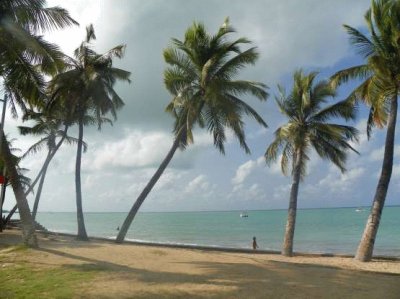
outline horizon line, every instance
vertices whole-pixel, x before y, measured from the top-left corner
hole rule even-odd
[[[287,208],[275,208],[271,209],[243,209],[221,210],[188,210],[166,211],[140,211],[137,213],[190,213],[213,212],[240,212],[263,211],[276,211],[287,210]],[[298,208],[298,210],[302,210],[325,209],[329,209],[352,208],[371,208],[370,204],[365,206],[349,206],[327,207],[316,207]],[[83,213],[129,213],[126,211],[86,211]],[[74,213],[77,211],[38,211],[38,213]],[[384,207],[400,207],[397,203],[393,205],[388,205]],[[9,211],[7,210],[3,211],[3,213]],[[18,211],[15,212],[18,213]]]

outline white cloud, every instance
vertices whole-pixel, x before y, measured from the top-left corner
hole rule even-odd
[[[204,175],[200,175],[198,176],[188,183],[184,191],[187,193],[202,193],[208,191],[210,188],[210,184],[208,181],[206,176]]]
[[[330,166],[328,175],[319,181],[318,185],[322,188],[329,188],[330,192],[347,191],[351,189],[354,184],[366,171],[364,167],[353,168],[344,173],[342,173],[333,166]]]
[[[370,152],[369,157],[370,160],[373,161],[382,161],[384,153],[384,146],[378,149],[376,149]]]
[[[287,184],[281,184],[277,186],[273,189],[272,199],[277,200],[288,200],[290,191],[291,189],[291,183]]]
[[[166,169],[158,181],[154,189],[155,192],[160,191],[165,192],[166,190],[170,190],[175,189],[175,186],[180,184],[182,180],[181,180],[185,172],[186,171],[176,171],[172,169]],[[154,174],[155,170],[151,172],[151,176],[149,174],[148,179],[149,180],[151,179],[149,178]]]
[[[252,184],[248,190],[248,197],[245,198],[249,199],[256,200],[256,201],[265,200],[266,195],[264,190],[257,184],[255,183],[256,184]]]
[[[105,7],[105,0],[87,0],[83,3],[79,0],[69,0],[67,5],[66,1],[59,0],[47,0],[47,6],[49,7],[58,6],[67,8],[72,18],[79,22],[80,26],[72,26],[63,30],[46,33],[46,38],[52,42],[62,46],[63,49],[68,55],[72,55],[73,51],[77,48],[84,39],[86,34],[85,27],[90,24],[94,24],[97,38],[102,42],[102,33],[109,27],[116,27],[114,26],[107,26],[104,21]]]
[[[396,157],[400,157],[400,145],[395,145],[394,152],[394,156]]]
[[[103,142],[90,146],[88,152],[84,155],[83,162],[83,169],[96,171],[99,170],[104,170],[112,168],[135,168],[158,167],[166,156],[172,146],[173,140],[173,135],[162,131],[145,132],[137,130],[126,130],[125,134],[118,140]],[[213,142],[207,133],[199,133],[195,138],[195,143],[188,146],[182,154],[178,148],[169,166],[170,167],[178,166],[185,167],[192,163],[192,158],[207,147]]]
[[[398,164],[394,164],[393,167],[393,178],[399,179],[400,177],[400,163]]]
[[[96,170],[105,169],[111,167],[138,167],[153,166],[160,163],[169,151],[172,144],[172,138],[164,133],[156,132],[144,134],[138,131],[134,131],[119,141],[106,143],[93,154],[94,158],[90,163],[92,168]]]
[[[240,184],[233,186],[232,191],[228,194],[228,198],[234,201],[243,202],[252,202],[254,205],[254,202],[264,202],[264,203],[268,200],[267,195],[264,189],[259,184],[255,183],[254,183],[250,185]]]
[[[239,166],[236,172],[235,176],[232,180],[232,184],[238,185],[239,184],[243,183],[250,174],[257,168],[266,163],[264,163],[264,159],[265,158],[261,157],[256,160],[250,160],[243,164]]]
[[[282,155],[280,155],[276,161],[269,165],[269,169],[271,173],[275,174],[279,174],[283,175],[280,160],[281,162]]]
[[[235,177],[232,179],[232,183],[236,185],[236,184],[240,184],[244,182],[244,181],[255,168],[256,167],[256,163],[253,161],[251,160],[243,164],[237,169]]]

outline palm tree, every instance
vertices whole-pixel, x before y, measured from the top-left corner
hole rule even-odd
[[[77,24],[69,15],[67,11],[59,7],[45,8],[46,1],[41,0],[1,0],[0,5],[0,76],[3,81],[3,88],[5,95],[5,99],[8,99],[14,112],[17,104],[24,110],[27,106],[32,107],[41,104],[44,97],[43,89],[45,82],[41,72],[53,73],[61,66],[62,54],[55,45],[46,42],[39,34],[48,30],[62,28],[70,25]],[[23,242],[30,246],[37,247],[37,241],[34,232],[34,227],[28,204],[16,169],[11,156],[11,152],[4,138],[4,133],[1,129],[0,134],[1,150],[13,190],[15,194],[22,224]]]
[[[40,140],[31,146],[22,157],[23,158],[30,154],[35,153],[41,150],[43,146],[47,146],[48,153],[42,167],[32,184],[39,182],[32,211],[32,216],[35,221],[39,202],[44,182],[49,164],[65,140],[69,144],[77,143],[77,139],[67,135],[67,133],[69,126],[68,121],[61,114],[58,118],[54,115],[49,116],[43,113],[39,113],[30,111],[24,115],[24,120],[32,120],[36,123],[31,127],[23,126],[19,126],[20,134],[25,135],[29,134],[39,136],[43,136]],[[84,142],[84,152],[87,147]],[[61,130],[62,125],[64,128]]]
[[[81,161],[83,145],[83,136],[84,126],[97,124],[99,130],[104,122],[112,122],[103,116],[109,113],[116,119],[116,111],[125,105],[114,89],[114,86],[117,80],[126,81],[130,82],[129,78],[130,72],[118,68],[112,67],[113,57],[122,58],[125,47],[124,45],[118,45],[107,52],[103,54],[98,54],[91,48],[91,41],[96,38],[93,26],[91,25],[86,28],[87,32],[86,39],[74,52],[74,58],[69,58],[67,62],[68,64],[66,71],[57,75],[49,84],[49,89],[52,94],[52,99],[50,103],[50,108],[56,104],[62,105],[75,120],[78,125],[78,135],[75,174],[76,197],[77,211],[78,233],[77,238],[80,240],[88,240],[84,220],[82,205],[81,178]]]
[[[21,187],[25,190],[31,186],[31,180],[23,174],[28,170],[19,166],[20,160],[21,162],[22,157],[17,156],[13,153],[21,150],[13,147],[12,148],[12,143],[14,139],[12,140],[7,140],[7,144],[12,154],[11,155],[13,163],[17,171],[21,183]],[[1,187],[0,210],[0,216],[1,214],[0,223],[0,233],[5,225],[6,225],[7,221],[3,221],[2,214],[5,195],[7,185],[9,185],[8,173],[4,162],[4,158],[0,160],[0,169],[2,174],[4,174],[3,183]]]
[[[360,261],[370,261],[372,258],[374,245],[392,173],[395,138],[395,131],[397,114],[400,77],[400,44],[398,38],[400,34],[400,2],[389,0],[372,0],[370,9],[366,12],[365,17],[369,32],[369,37],[358,30],[346,25],[345,28],[350,36],[350,41],[366,59],[366,63],[339,71],[331,77],[333,86],[347,82],[351,78],[363,81],[349,96],[349,100],[362,101],[370,107],[370,112],[367,127],[367,133],[369,138],[372,127],[376,126],[381,128],[387,126],[384,155],[381,172],[369,216],[355,258]]]
[[[184,42],[173,38],[173,45],[164,50],[164,59],[169,66],[164,73],[164,82],[168,90],[174,97],[166,109],[175,117],[174,140],[172,147],[158,169],[137,199],[127,216],[117,236],[116,242],[122,242],[137,212],[147,196],[162,174],[178,148],[184,149],[188,145],[193,142],[193,128],[197,125],[208,130],[213,136],[215,146],[224,154],[224,142],[226,141],[225,128],[231,129],[246,153],[250,152],[245,140],[243,114],[252,117],[262,125],[267,125],[252,107],[239,98],[246,94],[250,94],[261,100],[267,99],[266,85],[258,82],[233,79],[241,69],[256,62],[258,54],[254,47],[241,51],[240,46],[251,42],[244,37],[233,41],[228,40],[228,34],[235,32],[229,25],[228,17],[215,35],[210,35],[202,24],[195,23],[186,30]]]
[[[355,119],[355,111],[351,102],[343,101],[322,108],[328,97],[333,97],[335,92],[326,81],[315,82],[316,72],[305,74],[301,70],[294,73],[294,83],[291,92],[287,96],[283,87],[279,87],[280,94],[276,101],[283,115],[288,118],[288,122],[277,129],[274,134],[275,138],[265,152],[265,160],[269,165],[276,160],[281,152],[280,162],[282,171],[286,176],[291,161],[291,170],[292,182],[287,221],[282,251],[283,256],[293,256],[293,242],[297,209],[297,201],[300,182],[306,174],[306,168],[310,150],[314,149],[321,158],[331,161],[343,172],[345,171],[346,151],[350,149],[355,151],[347,141],[357,139],[357,131],[354,127],[327,122],[334,118],[342,118],[346,120]]]

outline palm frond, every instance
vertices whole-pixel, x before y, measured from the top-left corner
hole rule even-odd
[[[21,158],[23,159],[32,154],[35,154],[39,152],[43,149],[44,146],[46,146],[48,140],[45,136],[45,138],[42,138],[34,144],[28,148],[28,150],[23,154]]]
[[[371,76],[372,75],[372,71],[368,65],[359,65],[343,70],[341,70],[332,75],[330,79],[330,84],[335,88],[340,85],[344,83],[346,83],[350,80],[354,79],[359,80],[364,80]]]
[[[264,157],[266,161],[267,165],[270,165],[277,160],[279,152],[283,149],[282,148],[286,142],[283,137],[281,133],[282,128],[279,128],[275,131],[274,136],[275,134],[275,138],[273,141],[268,147],[265,153],[264,152]]]
[[[226,62],[217,70],[213,76],[218,79],[220,78],[225,80],[229,80],[237,75],[239,71],[249,65],[254,65],[259,57],[259,53],[256,51],[256,47],[252,47],[236,55]]]
[[[350,41],[357,49],[359,54],[367,58],[374,54],[375,54],[376,51],[374,45],[366,36],[356,29],[351,27],[352,26],[344,25],[344,27],[349,35],[350,35]]]
[[[322,122],[327,120],[333,117],[346,119],[346,121],[355,119],[357,115],[357,107],[355,102],[350,100],[343,100],[318,111],[316,114],[312,115],[310,119],[311,121]]]
[[[237,106],[239,110],[244,112],[247,115],[252,117],[253,118],[260,124],[264,127],[267,128],[268,126],[261,116],[250,106],[246,103],[240,99],[236,97],[229,95],[226,96]]]
[[[289,162],[291,162],[292,176],[295,175],[294,171],[300,168],[300,178],[303,179],[307,171],[307,161],[310,159],[309,152],[313,147],[319,155],[324,159],[330,160],[343,171],[347,154],[347,150],[355,150],[349,143],[349,141],[357,141],[357,136],[358,132],[354,127],[337,124],[327,123],[331,119],[353,119],[355,115],[354,101],[349,100],[341,101],[326,107],[321,107],[323,103],[326,103],[326,98],[334,95],[336,91],[325,81],[316,81],[317,72],[313,72],[306,74],[300,70],[295,72],[293,78],[293,86],[291,92],[287,95],[283,87],[278,87],[279,93],[276,97],[276,101],[282,113],[288,118],[288,122],[279,128],[275,133],[275,139],[268,148],[265,157],[268,158],[269,164],[277,159],[279,153],[281,153],[281,168],[283,173],[287,175],[289,167]]]

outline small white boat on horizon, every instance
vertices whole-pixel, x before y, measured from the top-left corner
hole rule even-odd
[[[248,216],[247,212],[242,212],[241,214],[240,212],[240,217],[243,218],[247,218]]]

